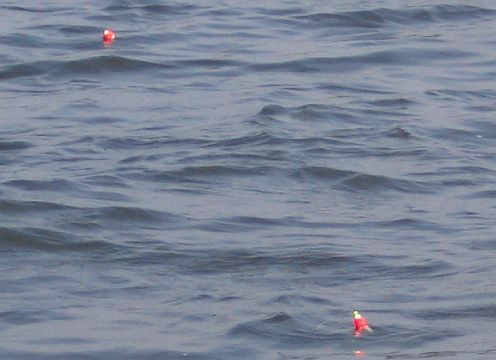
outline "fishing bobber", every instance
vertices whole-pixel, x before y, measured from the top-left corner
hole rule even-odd
[[[367,331],[371,332],[372,330],[368,324],[368,323],[367,319],[358,311],[356,310],[352,312],[355,327],[354,334],[356,336],[360,336],[363,331]]]
[[[109,44],[110,44],[115,40],[117,36],[115,32],[113,30],[109,29],[105,29],[103,32],[103,43],[108,45]]]

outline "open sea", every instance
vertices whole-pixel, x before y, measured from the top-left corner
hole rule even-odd
[[[246,1],[88,0],[5,0],[0,5],[0,359],[28,360],[228,360],[421,359],[476,360],[496,359],[496,1],[380,0],[256,0]],[[358,309],[367,317],[374,332],[353,337],[352,311]],[[101,41],[104,28],[114,29],[118,38],[108,46]]]

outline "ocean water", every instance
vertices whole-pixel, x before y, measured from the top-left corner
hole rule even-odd
[[[496,259],[496,39],[496,4],[492,1],[298,1],[294,0],[212,1],[125,0],[121,1],[3,1],[0,7],[0,347],[1,359],[278,359],[493,359],[496,354]],[[360,309],[375,332],[354,338],[351,312]],[[108,47],[101,44],[104,28],[115,29],[118,39]]]

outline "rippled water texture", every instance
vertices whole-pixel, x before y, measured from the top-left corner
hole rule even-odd
[[[6,359],[352,359],[359,355],[372,359],[492,359],[496,353],[494,342],[496,311],[495,291],[496,107],[496,5],[491,1],[330,1],[85,1],[4,1],[0,6],[0,122],[0,353]],[[376,331],[354,338],[351,311],[359,308]],[[113,28],[119,36],[111,46],[102,45],[102,29]]]

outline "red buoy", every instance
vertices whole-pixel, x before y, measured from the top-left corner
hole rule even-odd
[[[107,45],[111,44],[116,38],[117,36],[115,32],[113,30],[109,29],[105,29],[103,32],[103,43]]]
[[[360,336],[363,331],[371,331],[373,330],[369,327],[367,319],[358,311],[354,310],[352,314],[353,314],[354,323],[355,327],[354,334],[356,336]]]

